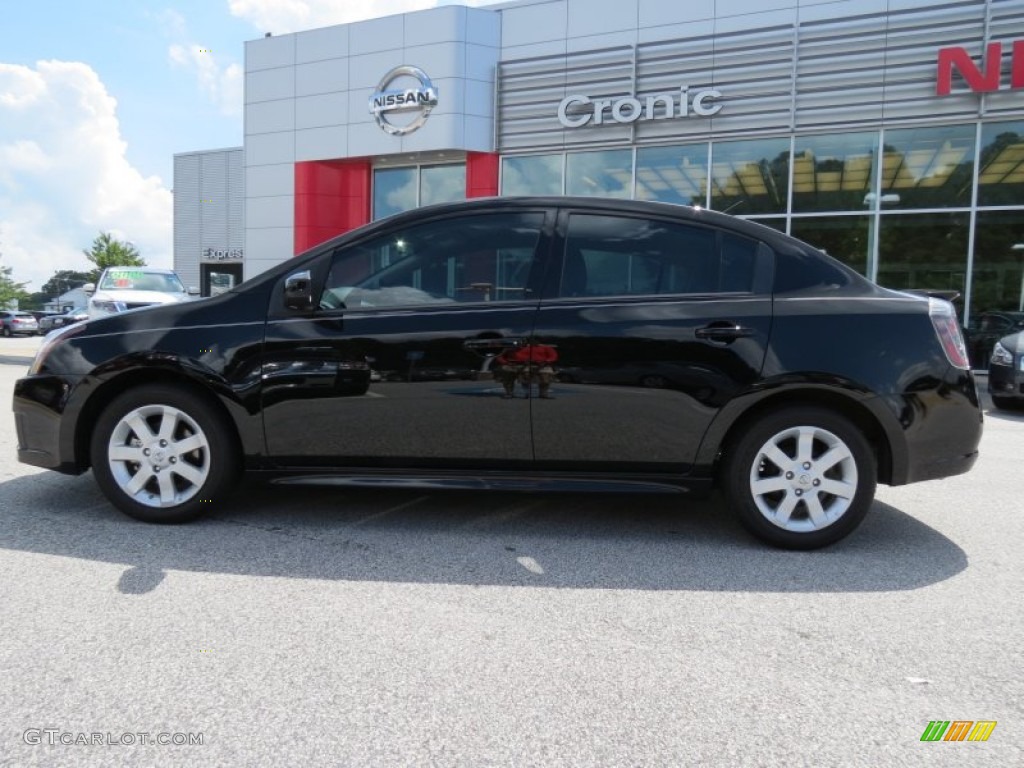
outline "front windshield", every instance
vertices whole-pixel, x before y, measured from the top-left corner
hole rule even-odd
[[[155,291],[168,293],[185,292],[184,288],[178,277],[172,273],[159,273],[128,269],[122,270],[110,270],[106,272],[99,287],[100,290],[124,290]]]

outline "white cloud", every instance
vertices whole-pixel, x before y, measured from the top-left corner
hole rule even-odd
[[[178,12],[172,9],[166,9],[157,16],[167,35],[173,42],[167,50],[172,65],[190,72],[196,77],[200,89],[206,96],[225,116],[240,116],[242,109],[244,72],[242,66],[232,58],[223,56],[206,46],[195,43],[191,38],[185,18]]]
[[[29,290],[37,289],[58,269],[86,269],[89,265],[80,250],[89,246],[99,231],[110,231],[133,242],[150,264],[170,266],[172,259],[172,195],[157,176],[145,177],[126,159],[126,147],[116,115],[117,104],[91,67],[79,62],[39,61],[34,68],[0,63],[0,251],[3,265],[13,267],[16,281],[32,280]]]
[[[262,33],[283,34],[338,24],[435,7],[446,3],[435,0],[346,0],[342,2],[335,0],[227,0],[232,14],[249,22]],[[498,0],[466,0],[461,4],[481,6]]]
[[[232,61],[225,63],[209,50],[194,44],[174,44],[169,47],[169,55],[172,63],[194,73],[203,92],[225,115],[240,115],[243,97],[243,71],[241,65]]]

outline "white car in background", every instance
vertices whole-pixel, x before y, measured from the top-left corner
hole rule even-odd
[[[106,268],[101,275],[97,284],[86,284],[83,289],[89,297],[87,311],[90,319],[103,317],[129,310],[187,301],[199,295],[198,289],[193,287],[186,289],[175,272],[171,270],[151,267],[122,266]]]

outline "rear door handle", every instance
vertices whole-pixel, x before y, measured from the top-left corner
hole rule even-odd
[[[722,321],[712,323],[706,326],[699,328],[695,331],[695,337],[712,341],[728,343],[734,341],[739,338],[753,336],[755,333],[755,329],[742,326],[731,322]]]

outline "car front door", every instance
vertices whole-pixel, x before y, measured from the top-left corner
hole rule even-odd
[[[533,346],[547,349],[548,373],[538,361],[532,420],[538,469],[569,470],[602,466],[611,471],[688,473],[706,429],[726,402],[757,380],[764,360],[771,326],[771,251],[756,240],[698,223],[639,215],[615,215],[568,210],[560,213],[554,249],[556,253],[537,320]],[[550,379],[541,398],[541,378]]]
[[[528,399],[519,391],[510,396],[491,368],[498,357],[527,344],[537,312],[547,249],[555,217],[542,209],[507,208],[422,219],[406,218],[391,228],[337,249],[309,271],[318,304],[306,312],[272,308],[268,319],[262,393],[267,450],[279,465],[314,467],[418,467],[475,468],[527,466],[533,462]]]

